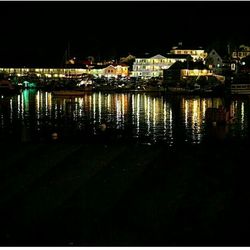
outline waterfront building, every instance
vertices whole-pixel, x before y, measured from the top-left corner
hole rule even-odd
[[[128,68],[130,66],[122,65],[110,65],[106,67],[103,70],[102,75],[106,77],[115,77],[115,78],[120,76],[123,77],[127,77],[129,75]]]
[[[179,61],[183,62],[187,60],[188,56],[189,55],[177,55],[167,54],[166,56],[160,55],[162,54],[158,54],[154,56],[146,56],[138,58],[135,58],[135,61],[133,65],[132,77],[150,78],[155,77],[162,77],[163,75],[163,69],[167,69],[173,64],[178,61]]]
[[[198,79],[199,77],[208,76],[212,76],[213,74],[212,70],[210,69],[205,65],[201,62],[198,62],[188,61],[184,63],[182,62],[177,62],[172,65],[169,69],[165,69],[163,72],[164,76],[163,78],[166,83],[175,83],[173,84],[179,83],[177,82],[184,79],[191,78]]]
[[[6,74],[10,75],[23,76],[34,75],[32,76],[51,78],[59,78],[74,77],[79,76],[83,74],[88,72],[86,68],[0,68],[0,72]]]
[[[26,76],[30,76],[30,75],[38,77],[49,78],[76,78],[80,77],[84,74],[88,74],[97,76],[98,77],[115,77],[122,76],[124,77],[129,75],[128,68],[128,66],[124,65],[96,65],[90,64],[92,65],[82,65],[81,67],[77,68],[21,68],[0,68],[0,73],[7,74],[7,75]]]
[[[250,55],[250,47],[245,45],[240,45],[238,49],[232,52],[232,58],[235,59],[240,60],[245,57]]]
[[[205,60],[205,64],[207,65],[209,69],[212,69],[214,73],[221,74],[222,71],[223,61],[222,57],[219,55],[215,49],[212,49],[208,54],[208,55]]]
[[[197,61],[199,60],[204,61],[208,54],[205,51],[205,50],[200,47],[198,48],[186,48],[182,46],[182,43],[179,43],[178,46],[176,46],[172,47],[172,51],[171,49],[170,52],[171,54],[180,55],[190,55],[192,57],[193,61]]]

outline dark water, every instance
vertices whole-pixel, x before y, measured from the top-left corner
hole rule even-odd
[[[64,97],[56,98],[51,93],[32,90],[24,90],[20,95],[5,97],[2,96],[0,100],[0,115],[1,119],[0,128],[0,137],[1,141],[42,141],[51,140],[53,133],[57,133],[57,140],[86,141],[94,141],[104,134],[100,129],[100,125],[105,123],[107,127],[105,133],[110,140],[124,139],[144,143],[154,143],[163,142],[167,144],[172,145],[177,142],[185,142],[199,144],[212,134],[222,138],[232,137],[241,138],[246,138],[250,135],[248,131],[250,99],[231,99],[228,104],[223,98],[190,96],[166,96],[158,94],[136,93],[112,93],[108,94],[100,93],[88,93],[82,97],[70,98]],[[224,127],[218,127],[215,129],[209,130],[205,121],[205,112],[208,107],[218,107],[226,104],[230,108],[236,119],[233,123]]]
[[[50,93],[31,90],[24,90],[21,95],[0,98],[0,142],[43,142],[52,141],[51,133],[58,133],[58,142],[84,142],[80,143],[1,143],[0,183],[0,245],[15,246],[78,246],[170,246],[186,245],[191,246],[202,245],[249,245],[250,201],[248,154],[250,144],[218,143],[209,144],[211,138],[215,137],[223,140],[227,138],[249,139],[249,109],[250,105],[248,97],[231,99],[188,96],[167,96],[156,94],[133,93],[115,94],[89,93],[80,98],[54,98]],[[224,126],[208,126],[204,118],[207,107],[218,107],[222,105],[227,106],[235,116],[234,123]],[[103,141],[125,143],[109,145],[98,143]],[[101,131],[99,127],[104,122],[107,126],[106,132]],[[181,143],[197,144],[182,147]],[[179,146],[170,147],[164,145]]]

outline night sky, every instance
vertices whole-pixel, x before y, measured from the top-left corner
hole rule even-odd
[[[0,2],[1,14],[0,65],[5,66],[61,66],[64,55],[69,42],[71,55],[83,59],[90,55],[99,58],[125,56],[129,53],[136,55],[146,52],[166,52],[180,41],[187,46],[193,46],[214,47],[222,52],[228,42],[234,46],[238,44],[250,44],[250,22],[249,13],[250,2],[217,2],[213,1],[209,2],[195,2],[144,1],[126,1],[122,2],[118,1],[85,1],[51,2],[47,1],[35,2],[11,2]]]

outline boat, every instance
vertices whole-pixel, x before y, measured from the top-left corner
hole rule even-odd
[[[87,93],[93,90],[91,89],[93,88],[84,88],[86,89],[76,90],[64,90],[52,91],[52,95],[57,96],[83,96]]]
[[[235,118],[230,109],[227,109],[222,106],[217,107],[219,108],[207,108],[205,114],[205,119],[208,124],[220,124],[224,125],[229,124],[233,122]]]
[[[250,95],[250,83],[236,84],[238,83],[233,83],[231,84],[229,89],[231,94],[245,94]]]
[[[19,89],[15,86],[14,86],[10,80],[5,79],[1,79],[0,82],[0,94],[15,94],[20,93],[20,89]]]

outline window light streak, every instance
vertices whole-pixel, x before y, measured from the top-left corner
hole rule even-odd
[[[166,103],[163,103],[163,119],[164,133],[164,137],[168,136],[167,135],[167,110]]]
[[[96,93],[94,93],[93,96],[93,122],[96,123]]]
[[[101,98],[101,92],[99,92],[98,95],[98,112],[99,118],[98,116],[99,120],[99,123],[101,123],[102,113],[102,107],[101,103],[102,105]]]
[[[40,94],[39,90],[36,95],[36,110],[37,118],[39,121],[40,117],[40,99],[39,92]]]
[[[111,110],[111,96],[112,95],[108,94],[107,99],[107,107],[109,113]]]
[[[155,130],[156,120],[156,101],[154,97],[153,102],[153,127]]]
[[[195,123],[198,123],[198,107],[197,100],[194,100],[193,103],[192,117],[193,129],[195,127]]]
[[[245,116],[244,118],[245,114],[245,110],[244,103],[243,101],[241,104],[241,128],[243,131],[244,127],[244,120]]]
[[[172,109],[173,108],[169,107],[169,129],[170,137],[173,141],[173,118]]]
[[[202,100],[202,117],[205,118],[206,106],[206,100]]]
[[[148,97],[147,100],[147,116],[146,114],[147,120],[148,133],[149,135],[151,126],[149,125],[151,125],[150,122],[150,117],[151,111],[150,113],[151,107],[150,97]]]
[[[136,114],[136,120],[137,122],[136,127],[137,135],[139,135],[140,127],[140,94],[137,94],[137,105],[136,109],[137,107]]]
[[[122,123],[121,124],[124,129],[124,121],[125,117],[124,119],[125,111],[125,96],[126,95],[122,94],[122,100],[121,115],[121,121]]]
[[[121,99],[120,101],[116,95],[116,123],[117,127],[120,127],[121,123],[121,112],[122,114],[121,109]]]
[[[21,95],[18,95],[17,99],[18,111],[18,118],[20,118],[20,111],[21,113],[20,106],[20,100],[21,96],[20,98]]]
[[[48,92],[46,92],[45,95],[45,113],[47,116],[49,112],[48,111]]]
[[[13,118],[13,101],[11,97],[10,102],[10,121],[12,124]]]
[[[185,105],[184,103],[185,111],[185,125],[187,129],[188,123],[188,110],[189,112],[188,106],[188,102],[189,101],[185,100]]]
[[[24,116],[24,103],[23,96],[21,96],[21,117],[23,120]]]
[[[132,99],[131,97],[132,101],[131,99],[132,105],[132,123],[134,126],[135,122],[135,95],[132,95]]]

